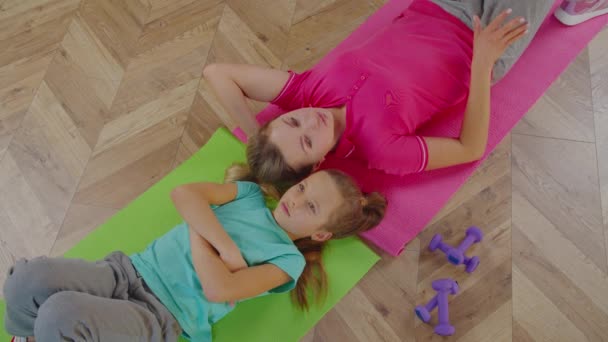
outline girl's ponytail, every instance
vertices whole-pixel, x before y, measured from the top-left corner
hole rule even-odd
[[[377,192],[374,192],[364,196],[362,202],[362,214],[360,227],[360,231],[365,231],[370,229],[374,227],[380,223],[383,218],[385,214],[387,203],[384,197]]]

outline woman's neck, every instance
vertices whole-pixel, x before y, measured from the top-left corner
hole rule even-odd
[[[333,116],[334,120],[334,135],[335,139],[334,144],[337,144],[340,138],[345,131],[346,127],[346,107],[345,105],[341,107],[334,107],[329,109]]]

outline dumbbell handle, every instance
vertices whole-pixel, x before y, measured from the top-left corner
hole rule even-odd
[[[431,312],[437,307],[438,303],[438,294],[437,294],[425,305],[425,309],[430,313]]]
[[[462,243],[455,249],[462,253],[464,253],[475,241],[475,237],[471,235],[467,235]]]
[[[448,299],[448,292],[446,291],[442,291],[437,294],[438,313],[439,323],[444,324],[450,323],[449,322]]]
[[[447,244],[442,241],[440,243],[439,241],[438,247],[441,251],[447,255],[447,254],[452,247],[453,249],[453,247]]]

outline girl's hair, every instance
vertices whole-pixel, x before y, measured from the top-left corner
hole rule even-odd
[[[387,204],[385,198],[377,192],[364,195],[352,178],[340,171],[334,170],[323,170],[327,172],[335,183],[343,199],[342,203],[330,216],[329,220],[322,229],[332,233],[332,238],[342,238],[354,235],[368,230],[378,225],[384,216]],[[308,287],[318,302],[326,296],[327,286],[327,277],[322,262],[322,254],[325,243],[306,238],[293,241],[306,259],[306,265],[291,296],[303,310],[309,310]]]
[[[269,140],[270,122],[261,127],[256,134],[249,138],[246,151],[247,159],[253,177],[263,182],[275,183],[297,181],[306,177],[312,172],[313,165],[306,166],[299,170],[295,170],[288,165],[284,157],[277,146]]]
[[[354,235],[370,229],[379,224],[384,216],[387,203],[383,196],[376,192],[369,194],[363,194],[351,177],[340,171],[334,170],[325,170],[319,172],[327,172],[336,185],[343,199],[342,203],[338,207],[330,216],[328,221],[321,229],[332,233],[332,238],[342,238]],[[327,288],[327,278],[322,262],[322,253],[326,242],[319,242],[308,238],[297,239],[294,243],[306,259],[306,265],[292,293],[292,297],[302,309],[307,310],[309,306],[309,297],[307,291],[309,287],[317,302],[325,297]],[[238,181],[236,180],[257,182],[256,178],[250,173],[248,167],[243,164],[234,164],[226,170],[225,182]],[[278,200],[281,193],[272,185],[258,183],[265,195]]]

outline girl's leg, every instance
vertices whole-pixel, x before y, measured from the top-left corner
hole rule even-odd
[[[494,83],[503,78],[523,53],[530,43],[555,2],[555,0],[431,0],[448,12],[454,15],[464,22],[468,26],[472,28],[473,15],[479,16],[483,24],[487,25],[503,11],[510,8],[513,10],[512,14],[510,18],[521,16],[525,18],[530,26],[528,34],[518,41],[510,46],[504,54],[497,62],[494,68],[493,77]]]
[[[174,334],[173,330],[179,330],[179,326],[172,317],[168,311],[143,285],[142,281],[137,275],[128,257],[124,253],[116,252],[111,254],[101,261],[93,262],[77,259],[52,258],[40,257],[29,260],[21,259],[10,269],[4,287],[4,295],[6,302],[5,329],[10,333],[17,336],[33,336],[35,323],[39,314],[39,310],[51,296],[64,291],[80,292],[103,298],[110,298],[137,301],[154,312],[167,334]]]
[[[59,292],[69,290],[85,292],[102,297],[111,298],[115,292],[126,291],[126,284],[115,276],[114,270],[108,262],[102,261],[95,263],[87,262],[83,260],[40,257],[29,260],[20,259],[10,269],[4,287],[4,295],[7,305],[5,321],[6,330],[10,333],[17,336],[33,336],[34,330],[34,323],[38,315],[38,309],[52,295]]]
[[[39,308],[34,330],[36,340],[45,342],[78,341],[146,342],[177,341],[177,335],[172,336],[171,339],[165,339],[160,325],[154,314],[142,306],[127,300],[103,298],[86,293],[70,291],[63,291],[50,296]]]

